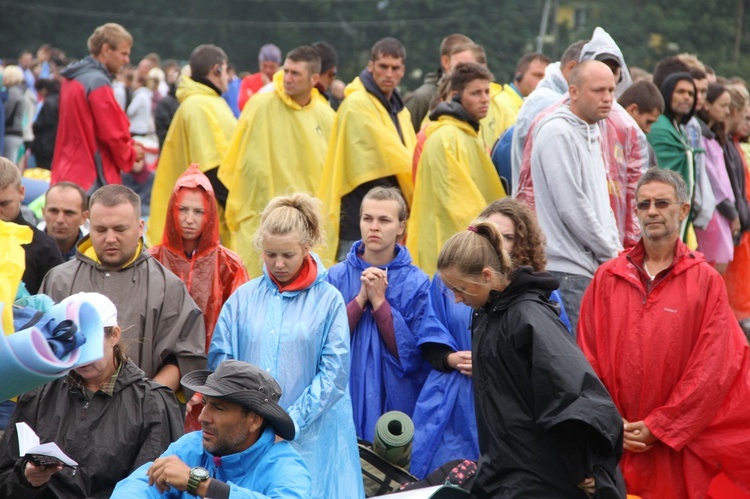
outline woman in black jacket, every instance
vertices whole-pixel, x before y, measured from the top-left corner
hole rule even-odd
[[[625,497],[624,482],[617,466],[622,450],[623,421],[606,390],[560,320],[548,296],[558,285],[556,278],[523,266],[514,271],[508,254],[503,250],[502,237],[496,225],[486,221],[476,221],[465,231],[454,235],[443,247],[438,260],[438,273],[447,287],[452,290],[458,302],[463,302],[475,309],[472,321],[472,363],[476,412],[481,457],[472,496],[497,498],[526,497]]]
[[[87,293],[86,300],[98,309],[104,328],[104,356],[99,360],[77,368],[64,377],[42,386],[21,396],[0,445],[0,498],[50,499],[55,498],[109,498],[117,482],[142,465],[159,457],[170,444],[183,434],[182,416],[176,398],[170,389],[146,378],[143,372],[125,356],[119,343],[121,331],[116,321],[116,308],[109,299],[97,293]],[[75,472],[61,466],[38,466],[20,455],[15,423],[24,421],[36,432],[42,443],[55,442],[65,454],[79,464]]]

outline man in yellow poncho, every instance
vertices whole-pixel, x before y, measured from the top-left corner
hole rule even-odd
[[[217,179],[218,168],[227,148],[236,124],[236,119],[221,94],[226,91],[228,83],[226,53],[214,44],[199,45],[190,56],[191,77],[184,77],[177,90],[177,97],[180,103],[167,134],[161,154],[153,185],[147,235],[149,245],[161,244],[168,203],[177,179],[193,163],[198,164],[201,170],[210,180],[215,192],[219,209],[221,239],[226,244],[229,238],[223,211],[227,195],[226,189]]]
[[[527,53],[519,59],[513,81],[503,86],[502,90],[493,98],[504,111],[504,116],[506,117],[505,128],[500,129],[500,134],[515,123],[518,114],[526,96],[530,94],[544,77],[546,67],[550,62],[549,58],[540,53]]]
[[[404,75],[406,54],[402,43],[393,38],[384,38],[373,46],[367,68],[346,88],[346,97],[338,110],[317,197],[323,201],[327,214],[327,246],[321,253],[324,259],[342,261],[353,243],[361,237],[359,225],[359,209],[363,198],[370,189],[377,186],[399,187],[407,202],[411,202],[413,187],[411,176],[411,162],[416,139],[409,112],[396,88]]]
[[[491,72],[481,65],[474,63],[458,63],[451,72],[450,79],[452,101],[439,104],[430,116],[431,122],[426,131],[427,138],[417,171],[412,212],[408,224],[407,246],[415,264],[430,275],[435,273],[438,254],[445,241],[457,232],[464,230],[483,208],[492,201],[505,196],[505,192],[493,165],[479,135],[480,121],[487,114],[491,99],[490,92]]]
[[[283,66],[283,72],[277,72],[273,78],[273,91],[257,93],[245,106],[227,152],[219,168],[219,179],[229,190],[226,208],[226,218],[232,237],[231,248],[240,255],[251,278],[261,275],[260,255],[253,245],[253,238],[260,225],[261,213],[271,198],[291,192],[314,193],[319,184],[335,114],[324,98],[315,87],[321,70],[321,59],[314,47],[302,46],[289,51]]]

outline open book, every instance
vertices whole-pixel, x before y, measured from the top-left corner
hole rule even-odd
[[[39,438],[33,430],[25,423],[21,422],[16,424],[20,455],[26,457],[37,466],[50,467],[63,465],[75,469],[78,463],[65,454],[54,442],[40,444]]]

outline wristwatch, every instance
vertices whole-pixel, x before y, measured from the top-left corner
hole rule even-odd
[[[209,472],[205,468],[199,467],[195,467],[190,470],[189,477],[187,485],[187,492],[193,495],[197,495],[197,489],[200,484],[201,483],[209,479]]]

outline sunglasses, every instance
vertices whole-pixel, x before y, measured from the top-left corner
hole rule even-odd
[[[668,208],[672,204],[681,204],[676,201],[672,201],[661,199],[657,199],[655,200],[646,200],[638,202],[636,205],[637,210],[642,211],[648,211],[653,203],[657,210],[663,210]]]

